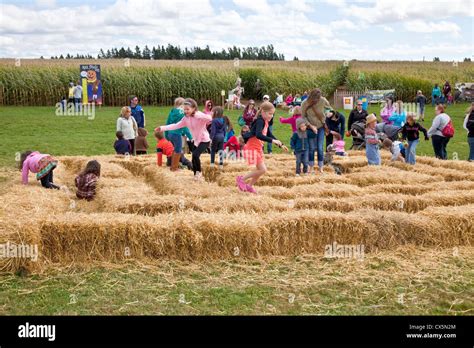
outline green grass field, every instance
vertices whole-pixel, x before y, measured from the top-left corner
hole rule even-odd
[[[14,166],[17,153],[30,149],[54,155],[82,155],[113,154],[114,150],[112,145],[115,139],[115,125],[120,109],[113,107],[97,108],[95,118],[90,120],[87,116],[56,116],[54,107],[1,107],[0,112],[0,117],[3,123],[2,132],[5,143],[0,149],[0,166]],[[447,111],[453,120],[456,131],[455,136],[448,145],[449,159],[455,159],[466,160],[469,152],[465,130],[461,127],[468,104],[458,104],[449,107]],[[146,127],[150,134],[157,125],[163,125],[171,108],[145,106],[147,121]],[[291,127],[280,123],[276,120],[281,116],[287,117],[287,111],[277,110],[274,125],[274,134],[287,145],[291,134]],[[431,141],[421,141],[417,149],[419,155],[433,156]],[[434,115],[434,109],[428,105],[425,114],[425,124],[428,129]],[[239,128],[236,121],[241,112],[237,110],[226,111],[226,113],[233,121],[236,128]],[[380,114],[380,106],[371,106],[368,111]],[[151,145],[155,142],[151,133],[148,140]],[[346,138],[346,147],[350,147],[351,139]],[[347,111],[343,113],[348,117],[349,113]],[[278,148],[274,152],[280,152]]]

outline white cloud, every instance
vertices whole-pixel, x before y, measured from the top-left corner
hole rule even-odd
[[[56,6],[56,0],[36,0],[35,2],[38,7],[45,8],[52,8]]]
[[[367,3],[363,6],[356,4],[341,6],[341,13],[348,16],[353,16],[364,20],[372,24],[386,24],[386,23],[420,19],[424,18],[433,20],[455,16],[474,16],[474,2],[471,0],[444,0],[440,1],[432,0],[385,0],[375,2],[367,6]]]
[[[380,47],[380,36],[374,34],[401,28],[405,30],[420,32],[437,30],[440,24],[449,32],[461,34],[461,29],[454,21],[444,20],[437,22],[434,17],[427,20],[420,18],[408,22],[409,16],[414,15],[407,9],[402,10],[410,15],[398,25],[388,25],[389,21],[381,21],[380,13],[387,12],[391,19],[396,17],[393,6],[389,9],[371,1],[353,2],[337,1],[338,11],[343,12],[350,6],[363,9],[364,16],[370,19],[373,14],[380,24],[371,25],[356,12],[325,24],[311,17],[313,13],[318,13],[323,9],[334,9],[326,4],[336,0],[317,1],[303,0],[289,0],[276,7],[276,0],[233,0],[234,7],[230,9],[214,8],[210,0],[156,0],[118,0],[110,6],[98,9],[87,6],[70,6],[47,8],[3,4],[0,13],[0,56],[17,57],[33,57],[57,55],[64,53],[97,54],[100,48],[125,47],[165,45],[169,43],[183,47],[204,46],[209,45],[211,49],[218,50],[232,46],[257,46],[273,44],[277,52],[284,53],[287,59],[297,56],[301,59],[407,59],[431,55],[431,47],[425,47],[427,53],[423,52],[415,40],[406,33],[388,47]],[[460,56],[470,56],[471,48],[461,40],[457,40],[458,49],[451,52]],[[354,40],[346,41],[347,35],[357,30],[363,32],[364,40],[353,44]],[[367,6],[374,8],[374,12],[367,10]],[[439,46],[445,46],[445,42],[439,41]],[[409,43],[400,46],[405,40]]]
[[[406,22],[403,27],[408,31],[422,33],[444,33],[448,35],[458,37],[460,36],[461,28],[455,23],[446,21],[432,22],[428,22],[421,20],[413,20],[415,21]]]

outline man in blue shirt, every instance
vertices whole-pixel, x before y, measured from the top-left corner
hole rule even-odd
[[[138,98],[135,96],[131,96],[130,99],[130,103],[131,113],[137,123],[138,128],[145,128],[145,115],[144,111],[140,105],[138,103]]]

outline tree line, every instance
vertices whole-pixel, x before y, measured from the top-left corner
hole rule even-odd
[[[121,59],[128,58],[132,59],[178,60],[232,60],[236,58],[244,60],[268,60],[281,61],[285,59],[284,55],[277,53],[271,44],[266,46],[241,48],[236,46],[230,47],[227,50],[223,49],[220,51],[211,51],[208,45],[204,48],[198,47],[186,48],[183,49],[179,46],[170,45],[153,47],[151,49],[146,45],[143,49],[138,46],[133,50],[128,47],[114,48],[105,50],[101,48],[96,59]],[[50,59],[93,59],[94,57],[89,54],[85,55],[76,54],[75,56],[69,53],[67,55],[53,56]]]

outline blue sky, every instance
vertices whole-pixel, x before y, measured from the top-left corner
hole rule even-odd
[[[302,59],[351,59],[392,60],[432,60],[435,55],[444,60],[462,60],[465,56],[473,59],[474,1],[466,0],[238,0],[101,0],[71,0],[0,0],[0,57],[33,57],[57,55],[66,53],[97,54],[100,48],[164,45],[168,43],[183,46],[207,45],[217,50],[231,46],[258,46],[271,44],[289,60],[296,56]]]

